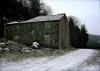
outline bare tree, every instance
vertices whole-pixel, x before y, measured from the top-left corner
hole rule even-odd
[[[41,3],[40,6],[41,10],[40,11],[41,15],[51,15],[53,11],[51,8],[51,7],[44,3]]]

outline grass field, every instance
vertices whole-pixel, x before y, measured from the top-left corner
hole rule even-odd
[[[76,49],[71,47],[70,48],[62,49],[45,49],[47,48],[42,49],[38,49],[30,50],[31,51],[26,53],[18,52],[6,52],[0,53],[0,58],[5,58],[9,60],[18,60],[27,58],[36,57],[43,57],[56,56],[62,55],[66,53],[68,53]]]

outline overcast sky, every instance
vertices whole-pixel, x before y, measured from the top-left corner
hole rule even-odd
[[[87,29],[90,34],[100,35],[100,19],[99,21],[100,17],[100,1],[98,0],[41,0],[52,8],[54,14],[65,13],[67,14],[65,15],[71,15],[75,16],[79,18],[82,24],[85,24]]]

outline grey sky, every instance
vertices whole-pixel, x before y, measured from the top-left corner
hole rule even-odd
[[[93,34],[100,35],[100,19],[99,21],[100,17],[100,1],[98,0],[42,0],[42,1],[51,7],[54,12],[54,14],[62,13],[66,13],[66,15],[71,15],[75,16],[79,18],[82,24],[85,24],[87,29],[90,34]]]

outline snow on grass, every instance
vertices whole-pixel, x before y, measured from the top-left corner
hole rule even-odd
[[[2,62],[1,61],[0,67],[0,71],[62,71],[71,69],[78,66],[79,65],[90,57],[94,55],[92,54],[96,51],[95,50],[89,49],[80,49],[76,50],[70,53],[65,54],[62,56],[54,57],[50,57],[36,58],[32,58],[17,62],[18,63],[14,62],[4,62],[6,61]]]

